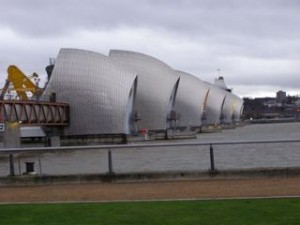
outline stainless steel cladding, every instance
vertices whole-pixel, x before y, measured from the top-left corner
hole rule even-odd
[[[243,112],[243,108],[244,100],[239,97],[235,95],[233,95],[234,99],[233,112],[233,116],[232,118],[234,123],[238,123],[240,122],[240,118]]]
[[[134,127],[132,116],[132,109],[134,105],[137,82],[137,74],[131,71],[129,71],[106,56],[94,52],[75,49],[61,49],[58,56],[50,79],[43,96],[44,100],[55,93],[56,101],[67,102],[70,104],[70,126],[65,129],[65,135],[82,135],[105,134],[129,134]]]
[[[232,93],[232,89],[228,88],[225,82],[223,77],[218,77],[217,79],[216,77],[214,84],[221,89],[225,91],[225,95],[226,95],[223,108],[222,115],[222,120],[221,122],[226,124],[233,123],[237,123],[240,121],[240,117],[242,113],[243,107],[243,100],[239,97],[233,94]]]
[[[109,57],[126,66],[131,71],[138,74],[138,83],[136,101],[136,109],[139,113],[141,117],[139,124],[139,128],[147,128],[150,130],[164,130],[170,127],[170,115],[173,108],[176,95],[179,77],[172,68],[159,60],[144,54],[134,52],[117,50],[110,50]]]
[[[221,123],[226,124],[234,124],[239,123],[241,114],[242,114],[243,100],[239,97],[235,95],[230,92],[224,91],[226,96],[222,112],[222,119]]]
[[[235,100],[234,95],[229,92],[228,92],[224,90],[225,98],[224,105],[222,110],[221,119],[221,123],[224,124],[232,124],[233,120],[233,115],[235,104]]]
[[[225,91],[217,87],[216,86],[205,82],[209,89],[209,92],[205,106],[205,117],[204,124],[207,125],[215,125],[220,124],[221,120],[221,115],[225,101]]]
[[[243,100],[237,96],[225,90],[215,86],[218,90],[219,95],[220,101],[223,97],[223,101],[221,106],[220,123],[223,124],[234,124],[239,123],[241,114],[242,112]],[[215,120],[217,120],[217,114],[214,115]],[[208,124],[213,124],[211,120]],[[209,108],[212,106],[208,105],[207,107]],[[212,104],[209,101],[208,104]],[[213,115],[207,115],[209,117]],[[215,110],[215,109],[213,111],[217,112]]]
[[[180,77],[180,81],[177,93],[175,105],[176,111],[180,112],[179,126],[192,128],[195,127],[200,127],[202,124],[202,120],[204,107],[209,88],[203,81],[196,77],[190,74],[180,71],[176,71]]]

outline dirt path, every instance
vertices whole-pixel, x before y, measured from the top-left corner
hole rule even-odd
[[[194,199],[217,198],[246,197],[296,196],[300,196],[300,178],[281,178],[253,179],[209,180],[168,181],[117,183],[104,183],[82,184],[56,184],[28,186],[0,186],[0,203],[13,202],[46,202],[69,201],[107,201],[130,200],[145,200],[168,199]]]

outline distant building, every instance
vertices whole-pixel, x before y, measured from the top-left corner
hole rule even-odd
[[[279,90],[276,94],[276,101],[279,103],[285,103],[287,99],[286,92],[280,90],[280,92]]]

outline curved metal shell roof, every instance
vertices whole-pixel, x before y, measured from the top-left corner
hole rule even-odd
[[[223,98],[223,104],[222,102],[221,112],[220,123],[223,124],[228,124],[237,123],[240,121],[240,117],[242,112],[243,100],[239,97],[230,92],[229,92],[218,87],[214,85],[211,85],[218,89],[217,91],[220,96],[220,98]],[[214,115],[214,120],[217,120],[217,115]],[[213,121],[209,122],[212,123],[212,122]]]
[[[192,75],[185,72],[180,71],[176,71],[180,77],[180,81],[177,93],[175,105],[176,111],[180,112],[180,117],[179,124],[180,126],[193,127],[200,127],[202,124],[202,118],[206,97],[208,93],[209,88],[203,81],[196,77]]]
[[[209,93],[207,99],[205,107],[205,113],[206,117],[205,124],[208,125],[213,125],[220,124],[221,115],[225,102],[225,91],[222,90],[214,85],[210,84],[205,82],[209,89]]]
[[[138,74],[138,82],[136,102],[137,110],[141,117],[139,124],[139,128],[147,128],[150,130],[166,130],[170,125],[167,119],[173,107],[176,95],[179,77],[172,68],[161,61],[150,56],[141,53],[119,50],[110,50],[109,57],[124,65],[131,71]]]
[[[222,114],[223,112],[223,120],[222,122],[226,124],[231,123],[238,123],[240,119],[240,117],[242,113],[243,104],[243,100],[242,99],[231,92],[231,89],[226,86],[223,76],[215,79],[215,86],[225,91],[225,95],[226,95],[223,109]]]
[[[237,123],[240,121],[240,117],[242,112],[243,101],[241,98],[230,92],[228,92],[224,90],[225,96],[225,100],[222,112],[223,116],[223,118],[222,123],[226,124]]]
[[[223,116],[222,114],[223,117],[221,122],[225,124],[230,124],[234,121],[232,121],[234,108],[234,101],[235,101],[234,97],[231,93],[224,90],[225,96],[225,100],[222,112]]]
[[[239,97],[233,94],[234,101],[233,106],[233,122],[238,123],[240,122],[240,118],[243,112],[243,108],[244,100]]]
[[[51,93],[56,92],[56,101],[68,102],[70,105],[70,126],[65,129],[65,135],[80,135],[126,133],[130,133],[131,127],[133,126],[131,116],[134,101],[137,76],[135,72],[130,72],[123,67],[117,64],[106,56],[94,52],[75,49],[61,49],[57,58],[51,77],[44,93],[43,98],[48,98]]]

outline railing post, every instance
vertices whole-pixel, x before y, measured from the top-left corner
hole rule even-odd
[[[113,164],[112,157],[112,153],[110,149],[108,149],[108,172],[109,174],[113,174]]]
[[[210,171],[213,172],[215,171],[214,154],[213,149],[213,147],[211,143],[210,146],[210,163],[211,167],[210,165]]]
[[[11,152],[9,155],[9,160],[10,172],[10,176],[15,176],[14,161],[13,155]]]

